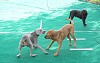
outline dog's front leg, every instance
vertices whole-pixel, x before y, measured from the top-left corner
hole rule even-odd
[[[46,54],[48,54],[48,52],[47,52],[37,44],[36,45],[37,47]]]
[[[46,54],[48,54],[48,52],[47,52],[42,48],[38,45],[38,39],[35,39],[34,41],[34,45]]]
[[[59,41],[58,43],[59,45],[57,50],[55,54],[53,55],[56,56],[57,56],[59,51],[60,51],[60,50],[62,43],[61,42],[63,41]]]
[[[52,42],[50,44],[46,49],[46,50],[50,50],[49,49],[54,42],[54,40],[52,40]]]
[[[30,46],[30,56],[36,56],[36,54],[32,54],[32,52],[33,46]]]
[[[86,25],[85,21],[85,17],[82,17],[83,24],[86,28],[87,23]]]

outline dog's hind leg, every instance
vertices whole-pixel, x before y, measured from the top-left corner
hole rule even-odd
[[[18,59],[21,55],[21,50],[22,46],[20,44],[19,49],[19,54],[17,55]]]
[[[21,55],[21,50],[23,46],[23,44],[22,39],[19,44],[18,50],[19,48],[19,54],[17,55],[18,59]]]
[[[73,20],[74,16],[75,16],[75,12],[71,11],[70,14],[69,19]]]
[[[76,39],[74,35],[74,27],[71,27],[70,32],[71,37],[74,39],[74,45],[76,48]]]
[[[76,39],[73,32],[72,34],[71,32],[71,35],[74,40],[74,45],[76,48]]]
[[[71,11],[70,14],[69,19],[73,20],[74,16],[75,16],[75,12]],[[70,23],[71,25],[71,22]]]
[[[68,34],[67,38],[68,38],[70,43],[69,46],[72,46],[71,37],[70,39],[70,34]]]

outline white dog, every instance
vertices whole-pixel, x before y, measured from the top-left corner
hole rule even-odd
[[[42,48],[38,45],[38,36],[45,33],[45,32],[42,28],[42,21],[41,19],[40,28],[38,29],[33,32],[23,35],[21,41],[20,39],[19,48],[19,54],[16,56],[19,57],[21,56],[21,48],[25,46],[28,46],[30,49],[30,56],[36,56],[36,54],[32,54],[32,51],[33,47],[36,47],[43,51],[46,55],[47,54],[49,53],[47,52]]]

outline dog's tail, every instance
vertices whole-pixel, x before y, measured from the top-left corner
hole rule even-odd
[[[71,24],[75,25],[74,24],[73,20],[69,19],[71,18],[67,18],[67,21],[68,19],[71,23]]]

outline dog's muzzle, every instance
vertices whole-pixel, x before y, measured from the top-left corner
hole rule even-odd
[[[46,39],[50,39],[51,38],[47,36],[43,37]]]

